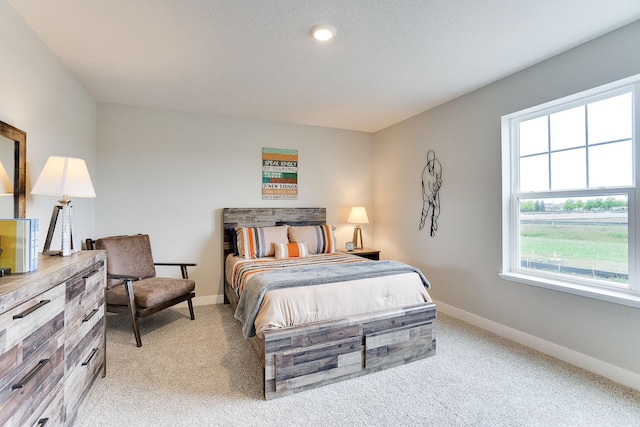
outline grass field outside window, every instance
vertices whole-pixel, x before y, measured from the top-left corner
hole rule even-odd
[[[591,270],[590,274],[587,270],[581,274],[590,277],[597,277],[596,271],[616,273],[611,275],[616,282],[628,282],[628,238],[627,225],[576,224],[572,225],[558,224],[554,222],[527,224],[525,218],[521,226],[521,259],[524,266],[532,266],[531,262],[540,263],[546,263],[553,266],[573,267],[577,269]],[[549,271],[554,271],[550,266]]]

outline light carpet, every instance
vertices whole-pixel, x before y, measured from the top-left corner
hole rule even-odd
[[[143,347],[137,349],[128,317],[113,315],[107,316],[107,377],[97,379],[79,414],[77,426],[466,426],[640,426],[640,393],[445,315],[437,314],[437,355],[413,363],[270,401],[262,400],[261,369],[253,348],[242,336],[240,324],[234,319],[229,305],[196,306],[196,320],[189,321],[187,309],[167,310],[141,320]]]

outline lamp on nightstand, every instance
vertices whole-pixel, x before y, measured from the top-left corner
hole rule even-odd
[[[353,242],[355,246],[355,249],[362,249],[363,247],[362,232],[359,224],[368,224],[369,222],[366,211],[365,207],[352,207],[350,214],[347,221],[349,223],[356,224],[354,231],[353,238]]]
[[[73,217],[69,197],[95,198],[96,196],[85,161],[81,159],[68,157],[50,156],[47,161],[30,194],[61,196],[60,204],[54,207],[43,251],[44,255],[58,255],[67,256],[78,249],[73,247]],[[61,251],[51,251],[50,247],[58,215],[62,210],[62,240]]]

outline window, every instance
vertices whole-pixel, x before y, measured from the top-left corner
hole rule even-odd
[[[634,136],[640,110],[637,94],[640,90],[640,75],[629,79],[502,117],[503,150],[503,268],[501,276],[507,279],[613,301],[640,307],[640,287],[636,257],[640,241],[637,220],[638,185],[636,171],[638,153]]]

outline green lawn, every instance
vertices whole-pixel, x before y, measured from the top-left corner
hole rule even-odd
[[[546,262],[555,258],[562,260],[563,265],[582,268],[589,268],[628,274],[628,239],[626,226],[578,225],[528,224],[521,224],[521,255],[523,260]]]

